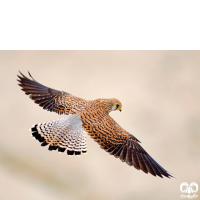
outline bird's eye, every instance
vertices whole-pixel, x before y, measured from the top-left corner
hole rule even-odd
[[[117,108],[120,106],[117,104],[116,107]]]

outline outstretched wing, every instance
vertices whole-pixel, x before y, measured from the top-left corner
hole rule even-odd
[[[62,114],[66,114],[66,115],[70,114],[71,109],[75,106],[78,102],[85,101],[84,99],[80,98],[77,97],[65,92],[56,90],[45,86],[41,84],[34,80],[30,74],[29,72],[29,74],[32,79],[30,79],[25,76],[20,72],[21,76],[17,76],[19,77],[19,82],[20,82],[19,86],[21,86],[23,91],[26,93],[24,94],[30,95],[30,98],[37,104],[39,104],[39,106],[44,107],[42,108],[51,112],[55,112],[61,115]]]
[[[92,129],[92,130],[89,134],[100,146],[103,149],[112,155],[131,166],[134,166],[136,169],[141,170],[146,173],[150,173],[155,176],[157,175],[161,177],[163,175],[169,178],[172,177],[169,173],[154,160],[140,145],[139,143],[140,141],[132,135],[126,131],[118,124],[108,115],[105,118],[97,124],[93,124]]]

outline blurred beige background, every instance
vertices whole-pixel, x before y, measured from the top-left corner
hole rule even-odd
[[[152,199],[156,200],[179,199],[181,194],[179,187],[182,182],[195,182],[200,185],[200,71],[200,51],[0,51],[1,87],[1,100],[0,165],[0,199],[5,200],[41,200],[45,199],[52,200],[63,199],[76,200],[80,199],[87,200],[133,200]],[[19,70],[26,75],[28,70],[37,81],[47,86],[68,92],[86,99],[107,98],[116,97],[123,103],[123,112],[112,112],[111,115],[121,126],[134,135],[141,141],[144,148],[158,163],[170,172],[175,174],[176,179],[159,178],[148,175],[129,166],[100,149],[98,145],[91,138],[87,137],[88,154],[77,157],[70,157],[65,154],[60,154],[56,151],[52,152],[48,151],[46,147],[41,147],[39,143],[30,136],[29,128],[34,124],[63,117],[56,114],[45,111],[28,98],[20,89],[16,80]]]

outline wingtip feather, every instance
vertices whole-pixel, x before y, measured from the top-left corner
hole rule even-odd
[[[29,77],[30,76],[32,79],[33,80],[35,81],[35,80],[32,76],[28,70]]]

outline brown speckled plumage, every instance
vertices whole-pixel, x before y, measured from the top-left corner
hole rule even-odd
[[[47,87],[35,81],[29,73],[32,80],[25,76],[20,72],[19,81],[23,91],[37,104],[47,111],[54,112],[60,114],[70,115],[70,117],[34,125],[32,129],[32,134],[36,139],[40,141],[42,146],[49,145],[49,150],[57,150],[63,153],[66,149],[68,155],[79,155],[87,152],[86,143],[86,138],[85,133],[87,132],[100,146],[105,151],[131,166],[134,166],[136,169],[141,170],[146,173],[150,173],[155,176],[165,176],[169,178],[173,177],[153,159],[140,145],[140,141],[124,129],[110,117],[109,113],[114,110],[121,110],[122,105],[120,101],[116,99],[97,99],[93,101],[89,101],[72,95],[66,92],[55,90]]]

